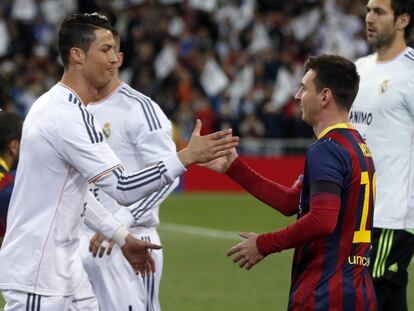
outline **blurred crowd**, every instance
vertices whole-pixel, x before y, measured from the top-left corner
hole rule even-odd
[[[101,12],[111,19],[121,35],[121,50],[126,54],[120,77],[134,88],[151,97],[159,104],[174,123],[178,141],[184,143],[191,134],[195,118],[200,118],[204,123],[203,133],[231,126],[240,137],[260,137],[283,138],[312,137],[312,131],[300,120],[300,110],[294,99],[302,72],[302,66],[307,56],[323,53],[335,53],[353,59],[369,53],[364,37],[365,2],[358,0],[292,0],[286,1],[264,0],[81,0],[0,0],[0,104],[3,109],[16,111],[24,118],[35,99],[60,79],[62,70],[56,47],[56,32],[63,17],[73,12]]]

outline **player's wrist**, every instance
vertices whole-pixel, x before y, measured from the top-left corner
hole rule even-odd
[[[187,147],[186,147],[180,151],[179,151],[177,155],[179,159],[184,167],[188,167],[190,165],[194,163],[194,161],[191,156],[191,152],[187,145]]]
[[[115,243],[121,247],[126,243],[126,239],[129,234],[130,234],[128,230],[123,226],[119,226],[119,227],[114,234],[112,238],[112,239]]]

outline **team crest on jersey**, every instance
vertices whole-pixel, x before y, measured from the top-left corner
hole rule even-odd
[[[106,138],[108,138],[110,135],[111,134],[110,123],[106,122],[103,127],[102,130],[103,133]]]
[[[388,88],[389,80],[385,80],[381,83],[380,88],[381,95],[382,94],[386,92]]]

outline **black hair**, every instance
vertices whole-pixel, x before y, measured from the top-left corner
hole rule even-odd
[[[11,141],[16,140],[20,141],[22,133],[22,119],[17,114],[0,110],[0,155],[5,153],[8,149],[9,145]]]
[[[314,83],[318,92],[319,92],[324,88],[328,88],[330,89],[337,104],[349,111],[358,92],[360,78],[358,74],[354,63],[343,57],[336,55],[329,55],[325,54],[320,56],[310,57],[305,64],[305,71],[314,70],[316,74],[314,79]]]
[[[412,38],[414,27],[414,1],[412,0],[391,0],[391,7],[394,13],[395,20],[398,17],[403,14],[407,14],[410,16],[410,20],[408,24],[404,30],[405,31],[404,36],[407,43],[409,43],[410,39]]]
[[[84,14],[76,13],[65,18],[60,27],[58,35],[58,47],[61,59],[66,68],[69,64],[70,48],[77,47],[87,52],[92,42],[96,41],[96,36],[95,31],[99,29],[107,29],[112,31],[112,28],[108,18],[106,16],[96,13],[82,13]]]

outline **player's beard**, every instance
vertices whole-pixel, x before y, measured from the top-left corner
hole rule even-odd
[[[377,50],[386,49],[390,46],[391,46],[394,41],[396,36],[396,32],[394,30],[393,32],[378,34],[378,31],[376,37],[368,37],[367,42],[373,47]]]

